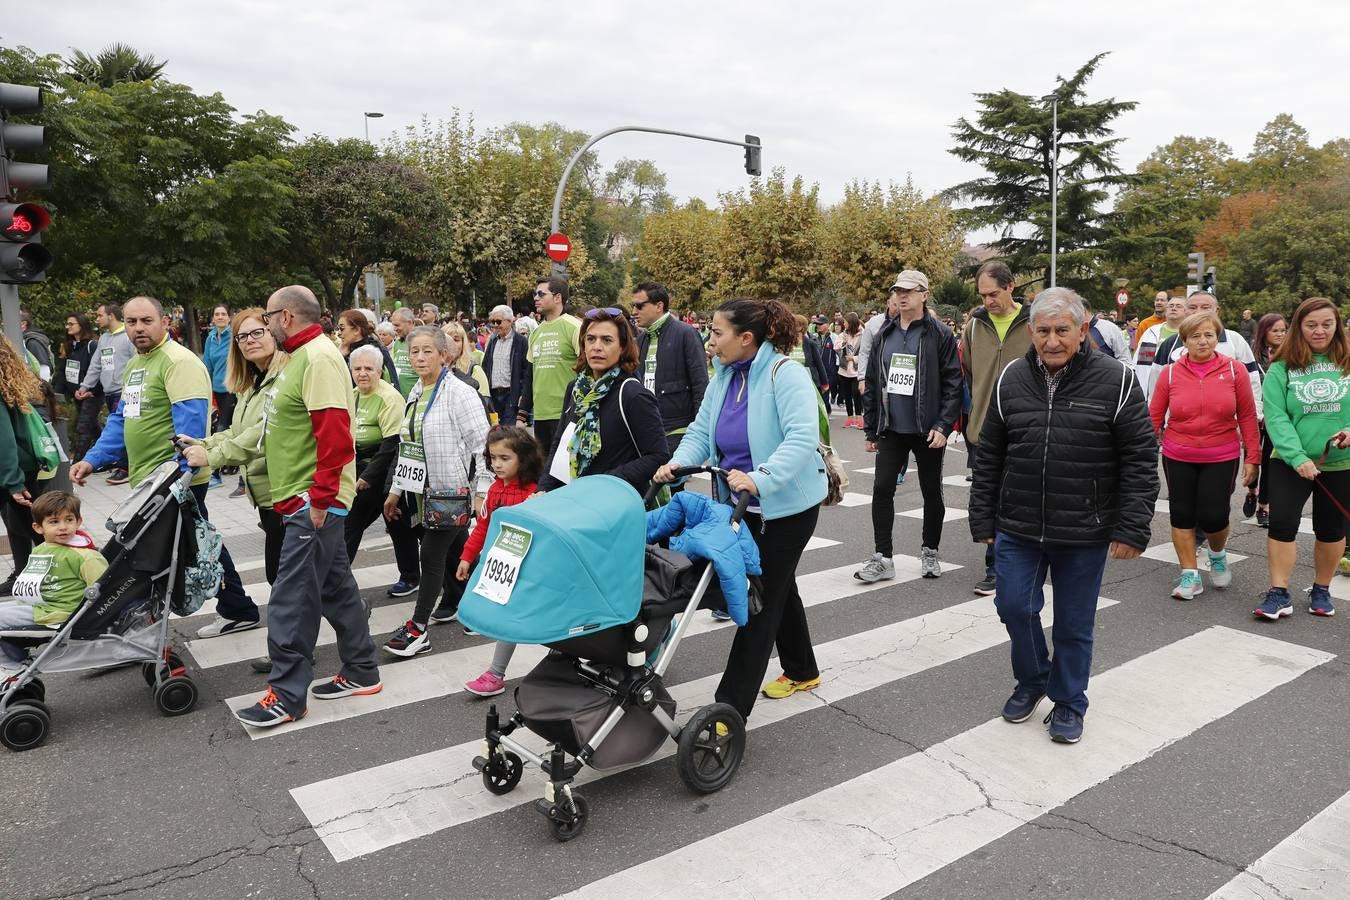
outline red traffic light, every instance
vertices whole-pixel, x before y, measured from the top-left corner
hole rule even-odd
[[[52,217],[44,207],[32,203],[0,204],[0,235],[11,241],[24,242],[34,238],[49,226]]]

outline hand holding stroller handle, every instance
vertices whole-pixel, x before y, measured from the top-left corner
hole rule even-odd
[[[716,467],[706,466],[689,466],[687,467],[677,467],[672,470],[673,482],[700,473],[716,471]],[[665,484],[653,481],[649,486],[643,497],[644,505],[648,505],[653,501],[660,490]]]
[[[731,519],[732,523],[737,523],[743,520],[745,514],[752,500],[752,496],[748,491],[744,491],[739,494],[737,502],[733,511]]]

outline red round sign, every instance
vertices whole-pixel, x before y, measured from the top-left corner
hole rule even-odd
[[[563,233],[553,233],[546,239],[546,253],[551,260],[561,263],[567,259],[571,252],[571,246],[570,239]]]
[[[1116,298],[1117,304],[1122,307],[1128,305],[1129,299],[1129,293],[1123,289],[1117,293]]]

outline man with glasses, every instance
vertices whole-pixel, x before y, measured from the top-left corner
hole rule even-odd
[[[412,368],[408,356],[407,337],[410,331],[420,323],[412,310],[407,307],[399,307],[392,312],[389,320],[395,330],[397,337],[388,348],[398,374],[398,386],[402,394],[406,396],[418,379],[416,374]]]
[[[1025,356],[1031,347],[1031,336],[1028,326],[1028,310],[1013,298],[1014,278],[1007,264],[997,260],[984,263],[977,272],[976,287],[983,305],[973,313],[962,332],[962,372],[972,395],[965,430],[969,464],[975,467],[981,431],[995,386],[1004,370],[1010,363]],[[995,570],[993,545],[986,547],[986,576],[975,585],[974,592],[982,597],[996,594],[997,580]]]
[[[440,316],[440,310],[436,305],[428,302],[423,304],[421,308],[421,324],[434,326],[438,323]]]
[[[517,415],[517,422],[524,426],[533,414],[535,435],[542,447],[551,448],[562,412],[565,389],[575,377],[575,367],[579,354],[580,319],[565,312],[570,295],[567,280],[559,275],[538,281],[533,295],[536,309],[541,318],[540,324],[529,334],[527,359],[530,364]]]
[[[77,401],[91,397],[96,389],[101,389],[107,411],[111,415],[119,404],[125,367],[135,354],[135,350],[122,322],[122,309],[118,303],[104,303],[97,308],[95,322],[102,331],[94,356],[75,394]],[[107,483],[113,486],[126,484],[129,479],[125,456],[113,468]]]
[[[703,344],[694,328],[673,317],[669,311],[669,293],[663,285],[653,282],[641,282],[632,294],[632,306],[639,331],[638,342],[639,370],[642,374],[644,387],[656,395],[668,443],[672,452],[696,416],[708,384],[708,372]]]
[[[282,519],[283,539],[268,617],[268,654],[271,661],[268,691],[256,704],[236,712],[237,719],[256,728],[272,727],[304,717],[308,698],[333,699],[378,693],[382,688],[364,605],[345,550],[344,521],[355,494],[355,450],[352,429],[355,406],[349,371],[338,349],[327,339],[319,322],[322,308],[309,288],[291,285],[269,296],[263,321],[289,359],[264,398],[261,451],[266,458],[273,508]],[[342,669],[336,677],[311,689],[314,656],[321,616],[334,628]]]
[[[137,485],[161,464],[176,457],[175,434],[201,440],[207,436],[211,385],[208,369],[194,353],[167,337],[167,318],[159,301],[149,297],[134,297],[124,306],[126,334],[138,353],[125,367],[119,405],[109,418],[102,434],[83,460],[72,465],[69,476],[81,487],[96,468],[128,458],[130,483]],[[258,627],[260,616],[257,606],[246,593],[228,551],[223,545],[219,554],[225,577],[217,598],[216,617],[197,632],[202,639]],[[191,488],[203,518],[207,517],[206,496],[210,471],[203,467],[194,478]]]
[[[488,324],[491,334],[483,354],[484,366],[488,374],[491,402],[499,423],[508,425],[515,422],[529,367],[527,359],[529,343],[526,337],[514,330],[515,315],[510,306],[500,305],[493,308],[489,314]]]

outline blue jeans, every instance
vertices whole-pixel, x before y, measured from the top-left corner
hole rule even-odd
[[[1096,607],[1109,545],[1105,543],[1078,545],[1038,543],[998,532],[994,543],[997,580],[995,604],[1000,620],[1006,625],[1010,640],[1013,673],[1020,687],[1044,691],[1055,704],[1067,706],[1082,717],[1088,708],[1086,692],[1091,666]],[[1053,660],[1047,647],[1040,612],[1044,605],[1044,585],[1047,573],[1053,575]]]

